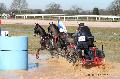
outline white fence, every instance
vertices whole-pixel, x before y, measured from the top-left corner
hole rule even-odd
[[[76,15],[68,16],[64,14],[24,14],[22,15],[16,15],[16,19],[20,18],[27,19],[28,19],[32,18],[37,19],[35,18],[43,20],[48,20],[46,19],[51,20],[49,19],[55,20],[59,17],[65,21],[68,20],[70,20],[77,21],[75,20],[80,21],[78,20],[83,21],[104,21],[102,20],[107,21],[119,21],[120,20],[120,16],[116,16],[106,15]]]
[[[120,21],[120,16],[116,16],[106,15],[74,15],[70,16],[63,14],[24,14],[20,15],[16,15],[15,18],[16,19],[33,19],[46,20],[57,20],[60,16],[61,20],[68,21]]]

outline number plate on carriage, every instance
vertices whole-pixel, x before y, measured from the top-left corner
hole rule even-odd
[[[78,36],[78,41],[85,41],[85,36],[80,36],[79,38]]]

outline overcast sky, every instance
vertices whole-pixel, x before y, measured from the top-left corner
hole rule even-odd
[[[83,9],[84,10],[91,10],[95,7],[97,7],[101,9],[105,9],[109,6],[112,1],[115,1],[113,0],[27,0],[27,2],[29,6],[29,8],[36,9],[43,9],[44,10],[49,3],[53,2],[57,3],[61,5],[62,9],[69,9],[72,5],[76,5]],[[5,3],[8,8],[11,4],[12,0],[0,0],[0,2],[1,2]]]

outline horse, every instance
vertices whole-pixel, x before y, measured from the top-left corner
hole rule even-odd
[[[40,50],[44,50],[44,49],[48,48],[49,41],[50,37],[41,26],[37,23],[35,23],[34,32],[34,36],[39,35],[40,35],[41,41],[40,39],[41,48],[38,49],[36,55],[37,60],[39,58],[39,54]]]
[[[52,56],[55,55],[55,52],[56,52],[56,54],[59,54],[57,53],[58,52],[58,39],[59,39],[59,34],[60,33],[58,27],[55,24],[52,23],[52,24],[49,23],[48,32],[49,35],[53,38],[50,40],[50,52]],[[55,50],[55,51],[54,50]],[[53,52],[54,51],[54,52]],[[57,52],[56,51],[57,51]]]
[[[52,39],[53,43],[52,45],[55,45],[52,47],[56,47],[56,43],[58,42],[58,37],[60,32],[59,31],[58,27],[54,24],[52,23],[51,25],[49,22],[50,26],[48,28],[48,34],[53,37],[53,41]]]
[[[63,33],[65,32],[60,32],[58,26],[52,23],[51,25],[49,22],[50,26],[48,28],[48,33],[53,37],[51,46],[53,47],[53,50],[51,51],[55,50],[59,53],[56,54],[59,54],[64,55],[62,51],[66,50],[65,51],[67,50],[67,42],[66,37],[67,39],[67,34]],[[52,53],[54,53],[53,51]]]

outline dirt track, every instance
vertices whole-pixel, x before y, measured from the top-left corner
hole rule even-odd
[[[78,26],[78,23],[82,23],[81,22],[86,24],[84,25],[86,25],[90,27],[120,27],[120,22],[90,22],[84,21],[86,22],[82,21],[64,21],[62,22],[66,25],[64,26]],[[49,20],[28,20],[18,19],[14,20],[16,19],[11,19],[5,20],[7,19],[3,19],[1,20],[2,24],[21,24],[30,25],[34,25],[35,23],[39,23],[41,25],[49,25],[49,22],[52,22]],[[57,21],[53,21],[53,22],[57,24]]]
[[[40,57],[40,59],[38,60],[35,59],[35,55],[34,55],[30,57],[30,59],[32,62],[33,63],[37,63],[39,64],[38,68],[34,67],[30,69],[27,71],[22,70],[18,71],[0,71],[0,79],[120,79],[120,63],[118,63],[106,62],[105,64],[98,67],[94,67],[87,69],[83,67],[79,66],[81,65],[73,67],[71,63],[68,63],[65,59],[61,58],[57,59],[56,58],[52,59],[52,58],[47,59],[44,61],[41,60],[45,58]],[[2,24],[24,24],[29,25],[27,24],[33,25],[35,23],[40,23],[40,25],[48,25],[50,21],[33,20],[2,20]],[[91,27],[120,27],[120,22],[84,22],[85,24]],[[68,23],[67,21],[63,23],[68,26],[78,26],[76,21],[69,21]]]
[[[39,64],[38,69],[36,66],[34,69],[34,67],[30,69],[27,71],[22,70],[16,71],[0,71],[0,79],[120,79],[120,68],[119,70],[120,63],[105,63],[105,64],[98,67],[99,66],[95,67],[89,68],[88,69],[81,66],[82,65],[76,66],[72,66],[72,64],[67,62],[64,58],[58,58],[60,59],[55,58],[51,58],[48,54],[44,54],[47,55],[47,59],[46,57],[42,57],[42,54],[39,60],[37,60],[35,59],[35,55],[29,55],[30,60],[32,60],[32,64],[34,61],[34,63],[38,63]]]

